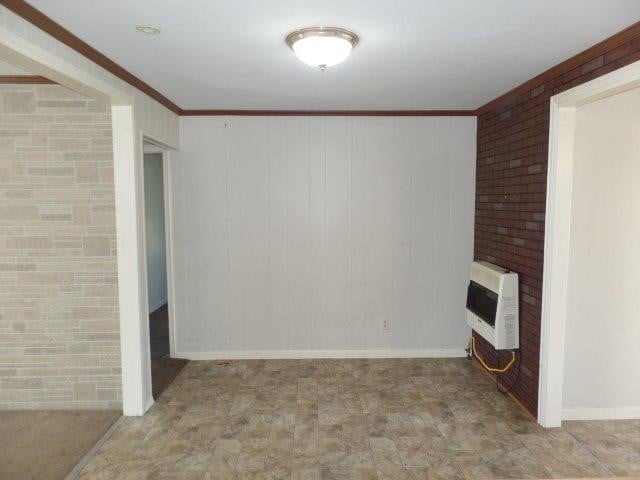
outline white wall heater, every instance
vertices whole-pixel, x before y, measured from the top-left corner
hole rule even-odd
[[[466,305],[467,311],[467,324],[497,349],[519,349],[519,317],[518,294],[518,274],[509,271],[485,261],[472,262]]]

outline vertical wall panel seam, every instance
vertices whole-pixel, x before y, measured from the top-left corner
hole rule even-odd
[[[224,123],[225,160],[224,158],[225,190],[226,214],[226,244],[227,270],[227,285],[230,293],[232,280],[231,267],[231,250],[230,213],[231,209],[230,198],[229,163],[229,151],[230,153],[228,120],[225,118]],[[232,307],[232,297],[229,293],[226,297],[227,314],[226,323],[229,323],[231,317]],[[228,344],[228,334],[224,341]]]

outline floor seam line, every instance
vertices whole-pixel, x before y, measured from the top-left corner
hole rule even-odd
[[[76,480],[86,465],[93,459],[100,449],[109,439],[115,431],[124,421],[125,417],[121,415],[98,440],[91,448],[80,460],[68,474],[65,478],[65,480]]]

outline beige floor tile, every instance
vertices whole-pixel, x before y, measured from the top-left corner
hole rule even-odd
[[[496,386],[463,359],[362,359],[354,360],[266,360],[217,362],[191,361],[144,418],[127,418],[84,470],[80,479],[115,479],[170,478],[208,480],[277,479],[298,480],[361,480],[474,479],[627,476],[640,474],[640,422],[567,422],[562,429],[543,429],[528,418],[510,400],[494,390]]]

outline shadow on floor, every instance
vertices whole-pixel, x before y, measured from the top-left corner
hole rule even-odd
[[[150,336],[152,367],[152,388],[153,398],[156,399],[161,395],[172,382],[188,362],[189,360],[170,358],[169,339],[168,308],[167,303],[150,314],[149,318],[150,326]]]
[[[67,475],[121,415],[120,410],[60,410],[56,411],[38,410],[0,412],[0,479],[23,480],[31,479],[46,480],[63,480]]]

